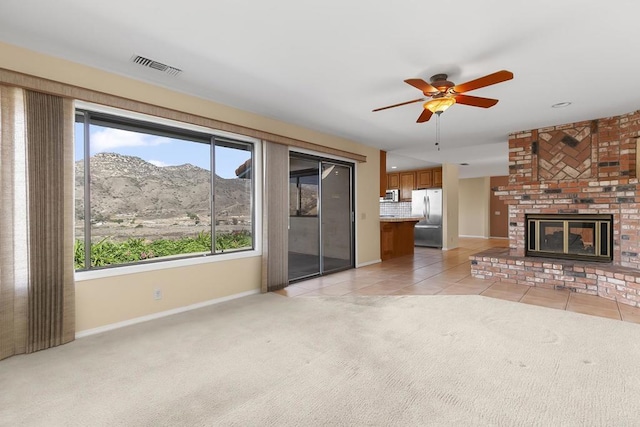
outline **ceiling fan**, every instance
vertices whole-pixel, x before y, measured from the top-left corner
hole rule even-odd
[[[380,108],[374,109],[373,112],[379,111],[431,99],[424,104],[424,110],[417,119],[417,123],[422,123],[428,121],[434,113],[439,115],[449,107],[456,103],[478,107],[487,108],[491,107],[498,103],[497,99],[478,97],[467,95],[463,95],[463,93],[506,81],[513,78],[513,73],[506,70],[502,70],[462,84],[456,85],[452,82],[447,80],[447,74],[437,74],[432,76],[429,83],[419,78],[403,80],[408,84],[422,91],[425,97],[412,100]]]

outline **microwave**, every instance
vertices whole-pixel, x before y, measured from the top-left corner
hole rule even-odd
[[[381,200],[381,201],[388,202],[399,202],[399,190],[397,189],[387,189],[385,195]]]

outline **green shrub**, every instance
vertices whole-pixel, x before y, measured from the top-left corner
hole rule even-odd
[[[160,257],[193,253],[211,253],[211,233],[201,232],[193,237],[185,237],[177,240],[163,239],[148,241],[142,238],[130,238],[123,242],[115,242],[108,237],[91,244],[91,267],[100,267],[117,264],[125,264]],[[238,231],[229,233],[216,234],[216,251],[222,251],[230,249],[237,249],[251,247],[252,241],[250,233],[245,231]],[[74,245],[75,269],[80,270],[85,268],[84,261],[84,243],[80,240],[76,240]]]

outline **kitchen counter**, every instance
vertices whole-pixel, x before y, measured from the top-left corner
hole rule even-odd
[[[385,260],[414,253],[414,226],[421,219],[414,217],[392,217],[380,216],[380,224],[381,260]]]
[[[406,221],[412,222],[416,222],[420,221],[421,217],[406,217],[386,216],[381,216],[380,218],[380,222],[408,222]]]

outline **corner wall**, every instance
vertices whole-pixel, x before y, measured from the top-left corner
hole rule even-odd
[[[448,250],[457,248],[459,244],[459,189],[458,166],[453,164],[443,164],[442,172],[443,178],[443,250]]]
[[[459,236],[470,237],[489,238],[489,212],[490,190],[490,177],[459,179]]]

